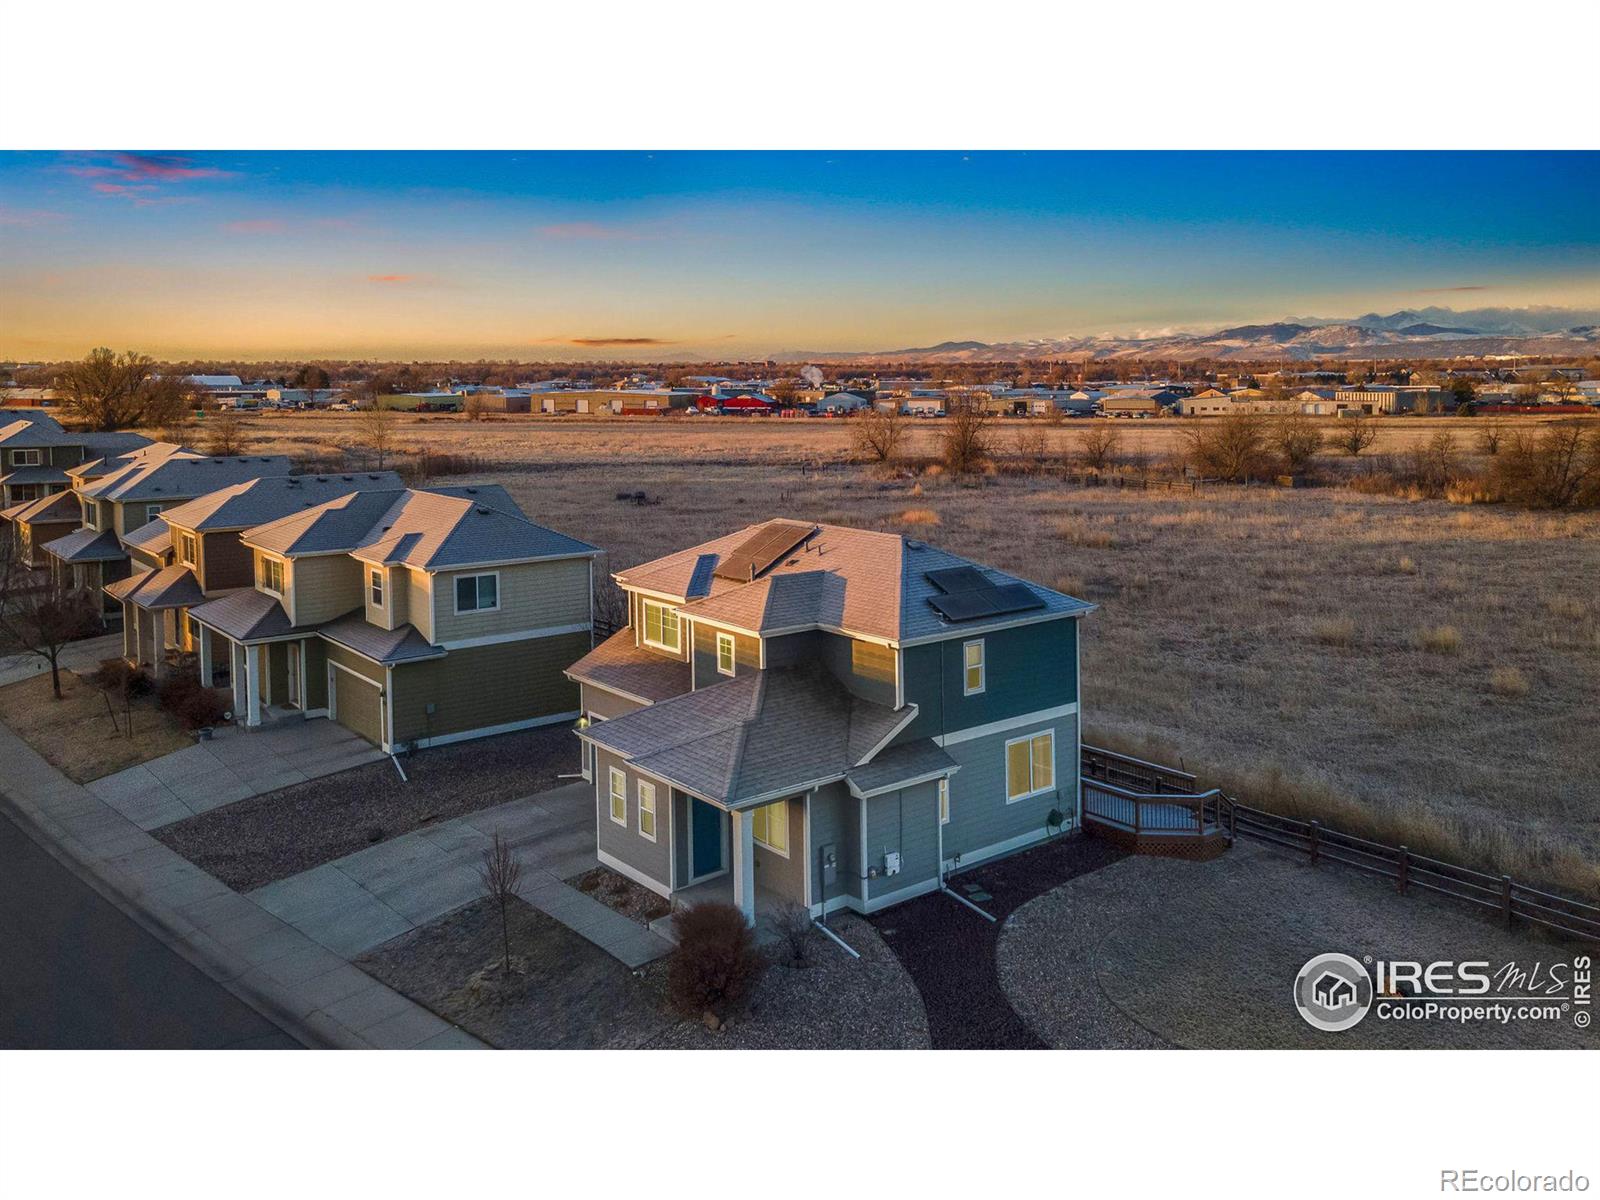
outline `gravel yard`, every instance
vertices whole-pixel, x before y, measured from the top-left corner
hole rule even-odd
[[[1013,1009],[995,975],[996,942],[1003,925],[987,921],[949,896],[934,892],[876,914],[870,921],[910,972],[924,1003],[935,1049],[1037,1049],[1044,1045]],[[1124,853],[1104,841],[1069,835],[1014,856],[976,867],[950,879],[951,888],[964,895],[970,886],[979,890],[973,901],[1003,922],[1010,913],[1059,883],[1118,861]]]
[[[600,865],[564,882],[635,921],[645,924],[670,912],[672,907],[663,897],[609,868]]]
[[[1375,1010],[1348,1032],[1324,1034],[1305,1023],[1291,1004],[1293,979],[1307,959],[1330,950],[1388,960],[1487,960],[1491,971],[1513,961],[1523,968],[1569,960],[1579,950],[1526,931],[1511,931],[1441,898],[1416,893],[1402,898],[1384,881],[1245,841],[1211,864],[1138,856],[1069,882],[1018,910],[1007,922],[996,950],[1000,979],[1013,1008],[1045,1044],[1057,1048],[1596,1048],[1600,1043],[1593,1029],[1578,1030],[1568,1015],[1556,1021],[1460,1024],[1380,1021]]]
[[[579,750],[568,726],[547,727],[427,749],[403,759],[409,782],[402,782],[392,763],[381,761],[241,801],[155,830],[155,837],[238,892],[251,890],[437,821],[473,812],[557,786],[559,775],[577,771]]]

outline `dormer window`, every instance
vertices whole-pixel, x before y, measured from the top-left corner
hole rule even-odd
[[[369,572],[369,598],[371,606],[382,609],[384,605],[384,572],[379,568],[372,568]]]
[[[198,566],[198,557],[197,538],[192,534],[180,531],[176,540],[179,561],[192,566]]]
[[[282,560],[263,556],[259,561],[258,585],[261,589],[282,596],[284,592],[284,564]]]
[[[642,603],[643,629],[643,639],[646,645],[677,653],[681,652],[681,634],[678,613],[668,605],[644,599]]]
[[[736,667],[736,647],[734,635],[727,633],[718,633],[716,637],[717,657],[717,671],[721,674],[731,676],[735,675]]]

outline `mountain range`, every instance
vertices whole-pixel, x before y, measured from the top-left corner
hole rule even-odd
[[[778,361],[844,361],[881,364],[910,361],[938,363],[1067,359],[1075,360],[1161,359],[1171,361],[1206,359],[1242,361],[1358,358],[1415,359],[1493,355],[1562,356],[1600,354],[1600,310],[1551,308],[1454,310],[1432,307],[1349,318],[1290,318],[1270,323],[1242,325],[1207,333],[1109,334],[991,343],[973,340],[949,341],[930,346],[860,353],[799,351],[774,355]]]

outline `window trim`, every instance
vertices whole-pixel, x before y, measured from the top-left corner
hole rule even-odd
[[[790,823],[787,798],[753,808],[750,813],[753,842],[765,849],[786,859],[790,857],[789,843]],[[756,831],[755,817],[757,813],[766,812],[770,814],[765,821],[770,834],[771,826],[770,810],[781,807],[784,820],[783,826],[785,846],[781,848],[762,838]]]
[[[383,568],[369,565],[367,583],[367,598],[369,606],[387,612],[387,573]]]
[[[986,691],[987,675],[985,639],[979,638],[963,642],[963,696],[968,697],[982,694]],[[969,676],[974,667],[967,660],[968,650],[974,646],[978,648],[978,661],[976,665],[980,680],[975,688],[969,685]]]
[[[12,467],[37,466],[44,465],[43,452],[41,448],[20,448],[12,451]]]
[[[938,779],[937,790],[939,825],[947,825],[950,821],[951,812],[949,776],[943,776]]]
[[[718,631],[716,635],[716,667],[717,673],[731,677],[735,676],[737,664],[736,657],[736,640],[734,634]],[[723,647],[727,647],[728,666],[725,670],[722,664]]]
[[[500,611],[502,597],[499,570],[455,575],[452,584],[452,600],[455,616],[478,615]],[[490,607],[477,607],[463,610],[459,605],[460,597],[459,584],[466,579],[478,580],[486,577],[493,577],[495,581],[495,604]],[[479,590],[475,583],[474,590],[476,598]]]
[[[639,835],[653,843],[658,841],[657,792],[655,783],[649,780],[638,778],[635,785],[638,831]],[[651,817],[651,831],[646,833],[643,818],[647,811]],[[645,805],[645,793],[647,788],[649,793],[649,805],[647,810]]]
[[[644,645],[676,654],[682,654],[683,622],[681,616],[672,605],[658,601],[641,598],[640,623],[641,639]],[[651,608],[659,609],[664,614],[670,613],[673,617],[675,633],[675,643],[671,644],[651,639],[648,633],[648,613]]]
[[[627,827],[627,800],[626,775],[621,769],[611,765],[608,769],[608,790],[609,814],[612,822]],[[617,813],[617,802],[620,798],[622,812],[620,817]]]
[[[286,597],[288,572],[286,560],[263,553],[258,559],[257,584],[258,589],[281,598]],[[278,567],[280,587],[275,589],[270,582],[271,571],[267,569],[274,565]],[[261,575],[266,575],[267,579],[263,580]]]
[[[164,510],[163,504],[147,503],[144,505],[145,513],[145,523],[147,524],[152,522],[158,518]]]
[[[177,554],[179,561],[193,567],[198,567],[199,552],[197,535],[187,532],[179,531],[176,536]],[[193,547],[193,557],[185,554],[185,547]]]
[[[1006,741],[1004,748],[1006,776],[1007,805],[1035,798],[1041,795],[1055,793],[1057,789],[1058,765],[1057,761],[1054,728],[1045,728]],[[1011,792],[1011,767],[1010,754],[1012,746],[1020,743],[1029,743],[1029,791],[1013,796]],[[1044,737],[1050,738],[1051,783],[1045,787],[1033,788],[1033,754],[1031,742]]]

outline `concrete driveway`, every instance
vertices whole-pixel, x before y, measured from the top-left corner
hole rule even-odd
[[[597,865],[593,785],[575,783],[421,829],[252,891],[248,898],[340,956],[352,959],[393,938],[432,921],[484,895],[478,867],[496,832],[512,847],[524,871],[519,896],[633,968],[670,952],[671,945],[635,922],[562,882]]]
[[[255,730],[225,726],[211,739],[86,784],[90,793],[146,831],[234,802],[384,758],[376,748],[343,726],[326,719],[285,718]]]

